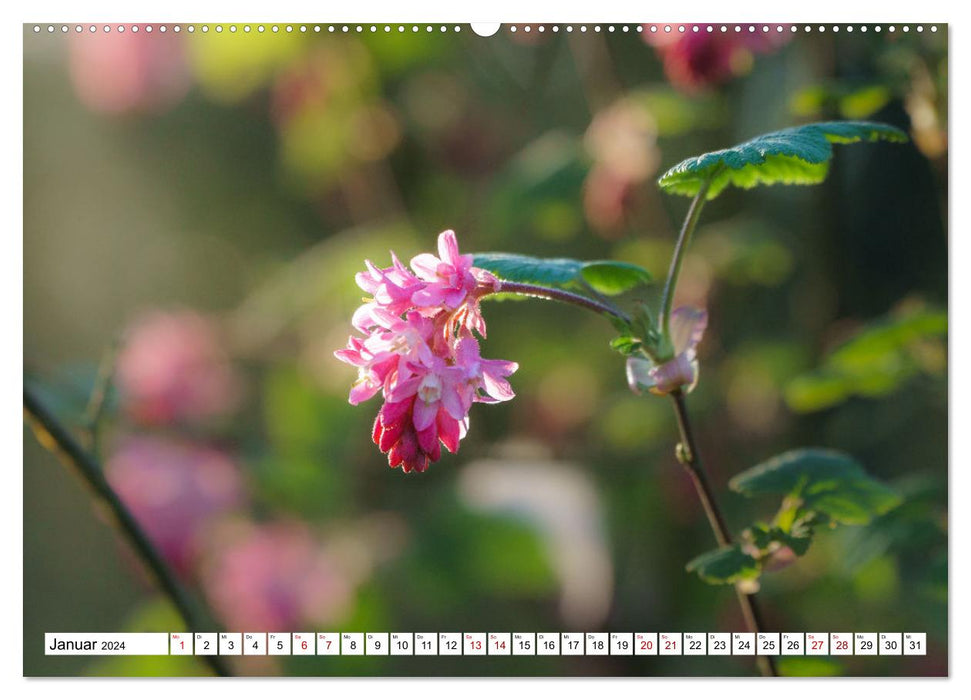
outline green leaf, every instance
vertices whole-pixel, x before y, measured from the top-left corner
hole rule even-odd
[[[641,267],[631,263],[612,261],[599,261],[585,262],[568,258],[542,258],[506,253],[475,253],[473,257],[473,264],[494,274],[501,279],[513,282],[559,287],[573,287],[586,285],[597,292],[608,295],[614,295],[622,293],[651,280],[650,272]]]
[[[804,508],[826,513],[832,520],[845,524],[863,525],[869,523],[874,517],[884,514],[900,504],[901,498],[895,491],[885,484],[869,477],[841,481],[815,484],[804,490]]]
[[[861,465],[851,456],[839,451],[816,448],[806,448],[789,451],[771,458],[737,475],[730,480],[729,485],[735,491],[750,496],[770,494],[792,494],[801,488],[816,483],[865,477],[865,473]]]
[[[833,153],[832,144],[884,140],[898,143],[907,142],[907,134],[894,127],[879,123],[846,121],[842,122],[823,122],[785,129],[760,136],[739,145],[684,160],[667,171],[659,180],[660,187],[672,193],[694,197],[707,179],[711,181],[706,199],[714,199],[729,184],[747,189],[760,185],[783,184],[817,184],[825,179]]]
[[[610,347],[623,355],[628,356],[637,354],[643,344],[640,339],[625,335],[614,339],[610,342]]]
[[[947,333],[947,313],[936,309],[918,308],[885,317],[865,326],[852,337],[828,355],[817,369],[793,378],[785,389],[785,399],[793,410],[804,412],[821,410],[841,403],[854,396],[871,397],[885,396],[901,388],[907,381],[920,374],[942,376],[946,369],[946,351],[943,340]]]
[[[603,294],[610,295],[616,295],[650,282],[652,278],[649,272],[642,267],[631,263],[611,261],[595,261],[582,264],[581,276],[591,288]]]
[[[887,485],[867,475],[859,463],[847,454],[832,450],[814,448],[793,450],[774,457],[736,476],[729,482],[732,489],[747,495],[781,494],[800,499],[800,511],[820,512],[833,521],[846,524],[864,524],[895,507],[901,502],[899,495]]]
[[[698,574],[701,579],[709,583],[718,584],[733,583],[740,580],[757,578],[760,572],[760,567],[753,557],[742,552],[738,544],[703,553],[685,565],[687,570]]]
[[[789,547],[796,556],[803,556],[808,550],[812,542],[813,538],[811,530],[807,530],[802,527],[803,534],[797,535],[789,534],[777,528],[772,531],[773,539]]]
[[[581,272],[583,264],[577,260],[566,258],[541,258],[505,253],[477,253],[472,256],[474,266],[487,270],[501,279],[515,282],[554,286],[565,286],[576,281]]]

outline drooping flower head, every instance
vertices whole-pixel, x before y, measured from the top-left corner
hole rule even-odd
[[[707,314],[704,310],[691,307],[680,307],[672,312],[669,323],[671,344],[674,352],[674,358],[659,364],[643,357],[629,357],[627,363],[627,377],[630,389],[639,395],[645,389],[655,394],[666,395],[679,388],[689,393],[697,383],[699,370],[696,349],[707,325]]]
[[[444,231],[438,238],[438,257],[428,253],[413,257],[409,271],[392,252],[392,266],[382,269],[367,261],[367,270],[357,275],[357,284],[372,296],[353,315],[353,325],[367,337],[350,336],[347,347],[334,353],[339,360],[358,368],[359,376],[351,390],[348,401],[355,405],[381,392],[384,402],[375,420],[371,439],[387,454],[390,467],[401,467],[404,472],[421,472],[441,457],[441,445],[454,454],[469,428],[469,412],[473,403],[492,403],[512,399],[514,394],[506,378],[519,368],[515,362],[483,359],[473,332],[485,337],[486,327],[479,303],[482,296],[499,290],[500,283],[491,273],[473,266],[473,256],[460,254],[454,231]]]

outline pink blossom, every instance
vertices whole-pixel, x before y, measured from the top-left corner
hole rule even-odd
[[[481,358],[477,342],[470,336],[465,336],[455,345],[455,353],[448,362],[437,356],[428,364],[406,362],[404,370],[389,385],[385,395],[386,401],[375,421],[372,438],[382,451],[388,452],[390,466],[401,466],[405,472],[426,470],[430,462],[438,461],[441,454],[440,442],[453,454],[468,429],[468,414],[473,402],[491,403],[508,400],[515,396],[506,378],[518,369],[517,363]]]
[[[415,305],[412,301],[412,296],[424,287],[424,284],[403,265],[394,253],[392,253],[392,267],[379,269],[369,261],[365,261],[367,270],[356,275],[357,284],[365,291],[373,296],[374,300],[362,306],[358,313],[365,309],[369,310],[367,314],[355,315],[354,324],[357,329],[367,332],[371,312],[377,307],[395,315],[400,315]]]
[[[200,533],[216,518],[241,505],[245,501],[241,475],[237,467],[227,455],[215,449],[153,437],[130,437],[123,440],[106,464],[107,480],[165,558],[179,571],[187,572],[198,555]]]
[[[123,408],[133,420],[148,424],[161,424],[184,421],[201,421],[225,414],[235,408],[240,397],[240,381],[229,362],[216,329],[209,320],[193,312],[155,313],[142,318],[130,328],[117,360],[116,380]]]
[[[703,310],[687,307],[681,307],[673,311],[670,318],[670,338],[674,353],[674,358],[657,365],[649,359],[638,357],[629,357],[627,363],[627,376],[629,385],[633,392],[640,394],[644,388],[655,394],[663,395],[682,388],[689,393],[697,383],[699,370],[696,351],[707,324],[707,313]]]
[[[338,559],[303,526],[295,523],[279,523],[270,525],[236,524],[217,533],[210,543],[211,556],[203,568],[202,579],[207,598],[215,611],[231,630],[290,631],[315,623],[326,624],[341,619],[352,603],[353,582]]]
[[[440,458],[442,444],[454,454],[469,427],[468,414],[474,402],[491,403],[512,399],[514,394],[506,378],[518,369],[516,363],[482,358],[473,331],[485,337],[486,329],[479,305],[480,296],[498,290],[499,282],[493,275],[472,265],[472,255],[460,255],[454,231],[446,231],[439,236],[439,258],[427,253],[412,259],[413,276],[392,253],[393,265],[382,270],[369,263],[367,271],[357,276],[358,285],[373,295],[354,315],[354,327],[368,335],[364,338],[350,337],[347,347],[334,353],[338,359],[358,368],[359,375],[348,398],[355,405],[381,392],[385,401],[374,422],[372,439],[388,457],[390,467],[401,466],[404,472],[421,472]]]
[[[114,114],[162,111],[180,101],[188,91],[190,79],[181,36],[170,33],[145,32],[145,25],[138,25],[138,31],[83,33],[70,35],[70,74],[79,99],[89,108],[98,112]]]
[[[460,254],[455,231],[447,230],[440,234],[438,240],[439,257],[426,253],[415,256],[411,261],[411,265],[417,276],[427,283],[425,287],[415,292],[412,296],[413,303],[420,308],[443,308],[447,310],[456,310],[473,294],[480,283],[495,287],[497,280],[491,273],[473,267],[473,256]]]
[[[699,31],[671,32],[652,32],[646,26],[643,34],[644,40],[655,48],[664,65],[665,74],[673,85],[685,91],[693,91],[723,83],[745,72],[750,67],[754,54],[770,52],[789,40],[789,33],[763,32],[760,25],[757,32],[749,32],[747,25],[742,32],[720,32],[717,27],[711,32],[700,26]]]

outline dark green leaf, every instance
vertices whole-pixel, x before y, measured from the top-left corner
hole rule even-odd
[[[907,136],[900,130],[885,124],[847,121],[809,124],[766,134],[730,148],[708,153],[685,160],[668,170],[658,181],[661,188],[676,194],[695,196],[707,180],[712,181],[706,198],[713,199],[729,184],[746,189],[760,185],[783,184],[817,184],[825,179],[833,153],[832,144],[884,140],[898,143],[907,141]]]
[[[886,512],[900,503],[900,498],[891,488],[866,474],[858,462],[845,453],[815,448],[794,450],[781,454],[734,477],[730,482],[731,488],[746,495],[783,494],[800,499],[800,510],[822,513],[834,521],[847,524],[865,524],[873,518]]]
[[[792,450],[776,456],[737,475],[730,480],[729,485],[735,491],[751,496],[767,494],[791,494],[799,489],[816,483],[865,477],[865,472],[859,463],[849,455],[838,451],[816,448]]]
[[[812,542],[812,535],[810,534],[799,536],[791,535],[775,529],[774,534],[777,538],[777,540],[787,546],[798,556],[803,556],[808,550]]]
[[[577,260],[565,258],[542,258],[504,253],[475,253],[473,257],[473,264],[492,273],[501,279],[515,282],[554,286],[564,286],[576,281],[582,269],[582,263]]]
[[[733,583],[740,580],[757,578],[760,572],[759,565],[753,557],[742,552],[738,544],[704,553],[691,561],[686,566],[688,571],[696,572],[701,579],[709,583],[720,584]]]
[[[630,263],[613,261],[599,261],[585,262],[568,258],[541,258],[505,253],[478,253],[473,255],[474,265],[489,271],[501,279],[515,282],[555,287],[576,287],[585,284],[595,291],[609,295],[619,294],[651,280],[651,276],[644,268]]]
[[[804,504],[805,508],[825,513],[833,520],[840,523],[861,525],[869,523],[874,517],[884,514],[900,504],[901,500],[895,491],[883,483],[868,477],[815,484],[806,488],[803,493]]]

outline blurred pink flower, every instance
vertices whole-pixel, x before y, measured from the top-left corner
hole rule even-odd
[[[353,583],[337,559],[303,526],[295,523],[262,525],[237,523],[227,527],[210,541],[211,556],[203,568],[202,580],[208,600],[219,617],[230,629],[244,631],[294,631],[304,625],[325,624],[338,620],[345,614],[352,600]]]
[[[228,413],[237,405],[240,395],[240,383],[221,345],[217,330],[209,320],[193,312],[156,312],[142,318],[129,329],[126,340],[118,356],[116,378],[123,409],[134,420],[148,424],[163,424],[172,422],[201,421]]]
[[[198,556],[201,532],[216,518],[242,505],[246,499],[239,469],[228,456],[218,450],[154,437],[125,437],[106,463],[106,476],[112,487],[166,559],[179,571],[187,573]]]
[[[687,25],[685,32],[651,32],[649,27],[645,27],[643,34],[644,40],[655,48],[663,62],[666,76],[674,86],[686,91],[693,91],[723,83],[746,72],[750,68],[754,54],[770,52],[789,41],[790,37],[788,32],[764,31],[761,25],[754,25],[757,31],[749,32],[749,25],[743,26],[741,32],[735,32],[733,27],[723,34],[717,26],[710,32],[700,25],[697,32],[692,30],[693,25]]]
[[[484,337],[487,329],[478,303],[481,296],[499,290],[499,282],[491,273],[473,266],[473,256],[460,254],[454,231],[444,231],[438,238],[439,257],[425,253],[411,259],[412,275],[392,253],[392,266],[381,270],[367,260],[367,271],[356,275],[359,286],[373,296],[353,316],[354,326],[368,337],[350,337],[346,348],[335,351],[336,358],[357,368],[360,375],[350,391],[349,402],[356,405],[381,391],[385,401],[375,420],[371,438],[388,457],[391,468],[401,466],[404,472],[422,472],[441,457],[441,444],[454,454],[468,429],[468,414],[473,402],[491,403],[514,398],[506,378],[519,368],[515,362],[482,359],[473,330]]]
[[[627,377],[630,389],[639,395],[645,388],[654,394],[663,395],[682,388],[687,392],[692,391],[697,382],[699,370],[696,349],[707,325],[707,314],[704,310],[687,307],[680,307],[672,312],[670,319],[670,338],[674,353],[674,358],[660,364],[656,364],[647,358],[637,357],[629,357],[627,363]]]
[[[133,25],[126,32],[71,33],[70,42],[70,74],[78,97],[87,107],[97,112],[117,114],[137,112],[158,112],[173,106],[185,96],[189,87],[189,75],[185,60],[181,36],[171,33],[146,32],[144,25]],[[131,31],[137,26],[138,32]]]
[[[602,233],[608,233],[622,229],[638,203],[638,186],[655,173],[660,163],[660,154],[657,144],[657,131],[655,119],[644,101],[627,96],[596,113],[584,137],[584,146],[594,162],[584,184],[583,194],[586,217],[593,228]]]
[[[588,174],[583,186],[583,204],[586,217],[591,226],[599,232],[608,233],[617,231],[623,228],[636,205],[637,195],[637,183],[629,178],[619,174],[606,167],[595,165]]]

